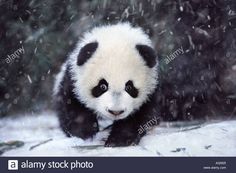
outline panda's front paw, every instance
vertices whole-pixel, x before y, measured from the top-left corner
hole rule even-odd
[[[93,125],[95,126],[85,124],[81,124],[74,122],[72,123],[71,123],[67,130],[68,136],[74,136],[84,139],[84,140],[92,137],[98,132],[98,130],[97,126]]]
[[[105,147],[119,147],[126,146],[137,145],[139,143],[140,139],[140,137],[135,134],[129,135],[131,134],[115,134],[117,135],[111,134],[108,138],[106,142],[105,143]]]

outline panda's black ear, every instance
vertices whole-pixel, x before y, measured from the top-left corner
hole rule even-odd
[[[93,54],[96,50],[98,46],[98,43],[97,42],[94,42],[86,44],[84,47],[82,47],[77,58],[77,65],[80,66],[84,64]]]
[[[156,54],[154,50],[149,46],[145,45],[136,45],[136,48],[141,56],[142,56],[146,63],[148,67],[152,68],[153,67],[156,65]]]

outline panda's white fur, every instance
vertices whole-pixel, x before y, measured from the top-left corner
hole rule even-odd
[[[122,119],[126,117],[136,110],[148,99],[148,95],[154,91],[157,83],[157,65],[151,69],[147,67],[143,59],[135,48],[135,45],[140,44],[147,45],[152,47],[151,42],[147,35],[139,28],[133,28],[127,23],[120,23],[122,24],[111,25],[95,28],[90,32],[86,33],[81,41],[79,41],[75,49],[70,56],[67,63],[70,65],[70,72],[75,83],[74,84],[75,87],[74,92],[80,101],[86,105],[89,108],[93,110],[99,115],[112,119]],[[76,62],[81,47],[93,41],[97,41],[99,45],[97,49],[90,59],[82,66],[78,66]],[[95,99],[91,94],[91,90],[98,82],[101,77],[105,78],[109,84],[109,90],[101,96]],[[139,98],[131,98],[124,90],[125,82],[131,79],[134,81],[134,85],[139,89]],[[111,116],[107,111],[107,109],[118,110],[126,110],[121,116],[117,117]],[[122,92],[121,97],[117,100],[112,96],[112,92]],[[65,69],[63,66],[61,74]],[[59,78],[63,75],[59,74]]]
[[[61,127],[67,136],[76,136],[85,139],[93,136],[100,130],[107,126],[111,127],[110,133],[105,143],[105,146],[126,146],[134,143],[138,143],[140,139],[145,133],[139,134],[138,128],[146,123],[152,118],[157,116],[157,102],[156,95],[158,94],[157,81],[157,64],[155,52],[152,46],[151,41],[141,28],[133,27],[127,23],[119,23],[119,24],[103,26],[95,28],[84,34],[83,38],[79,40],[74,50],[62,66],[59,74],[57,75],[53,91],[56,109]]]
[[[56,96],[58,93],[61,87],[61,83],[65,74],[66,69],[67,65],[66,66],[67,62],[65,62],[61,67],[60,71],[56,76],[55,82],[54,83],[53,92],[53,96]]]

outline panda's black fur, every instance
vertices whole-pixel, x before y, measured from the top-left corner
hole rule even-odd
[[[75,87],[76,83],[75,78],[71,72],[73,68],[71,64],[75,64],[80,67],[86,64],[97,50],[99,43],[95,41],[91,41],[79,48],[79,55],[76,54],[76,62],[72,63],[68,61],[64,64],[61,76],[54,88],[56,91],[54,96],[55,100],[56,109],[59,119],[60,124],[63,130],[67,136],[76,136],[85,139],[92,137],[99,131],[98,115],[95,111],[91,109],[82,101],[78,97],[75,93],[77,88]],[[138,108],[125,118],[115,120],[110,127],[111,131],[105,143],[105,146],[126,146],[134,144],[138,144],[142,136],[146,135],[146,130],[139,134],[139,130],[152,119],[159,120],[159,110],[157,102],[157,98],[158,90],[157,83],[152,84],[153,90]],[[145,62],[146,66],[148,66],[144,68],[150,69],[156,66],[156,56],[155,52],[149,44],[136,43],[135,49]],[[92,92],[93,97],[99,97],[102,93],[96,90],[96,86]],[[129,93],[132,98],[134,99],[139,96],[139,90],[137,89],[133,93]],[[128,24],[124,24],[125,27],[132,28]],[[128,81],[127,83],[133,85],[132,81]],[[151,80],[157,80],[157,77],[153,77],[155,78]],[[141,35],[145,33],[139,31]],[[152,124],[148,124],[153,126],[158,124]]]
[[[96,117],[92,111],[88,109],[76,98],[74,93],[73,92],[73,87],[72,83],[73,83],[68,71],[68,66],[67,69],[63,78],[60,89],[56,98],[56,109],[58,113],[60,124],[63,130],[67,135],[68,136],[75,136],[80,137],[84,139],[88,138],[92,136],[97,132],[98,132],[98,125]],[[79,123],[79,122],[74,120],[79,117],[82,116],[84,119],[83,123]]]
[[[93,111],[85,107],[75,96],[73,92],[72,80],[69,75],[67,69],[62,82],[61,83],[61,88],[58,94],[56,101],[56,109],[58,114],[61,127],[68,137],[72,136],[76,136],[85,139],[92,137],[99,131],[98,126],[98,122],[96,116]],[[124,119],[116,121],[112,126],[112,129],[109,137],[105,145],[108,146],[124,146],[138,143],[142,136],[146,135],[146,131],[140,134],[139,134],[137,129],[141,127],[156,116],[159,120],[159,116],[156,97],[158,88],[156,91],[150,96],[148,101],[144,104],[141,107],[135,114]],[[81,123],[74,120],[81,116],[86,120]],[[152,125],[157,125],[156,123]]]

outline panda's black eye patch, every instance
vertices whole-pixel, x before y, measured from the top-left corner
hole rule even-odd
[[[93,54],[96,50],[98,46],[98,43],[97,42],[94,42],[86,44],[84,47],[82,47],[77,58],[77,65],[80,66],[84,64]]]
[[[97,85],[97,86],[94,87],[91,91],[92,95],[97,98],[98,97],[100,96],[108,90],[108,84],[106,80],[105,79],[101,79]]]
[[[131,97],[136,98],[138,97],[138,89],[134,87],[136,86],[133,85],[133,83],[130,79],[126,84],[125,86],[125,90]]]

